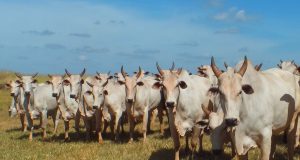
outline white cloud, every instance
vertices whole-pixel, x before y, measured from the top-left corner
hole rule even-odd
[[[222,12],[224,13],[220,13],[218,14],[213,17],[214,19],[219,21],[223,21],[228,19],[228,13]]]
[[[83,55],[81,55],[77,58],[79,58],[79,60],[83,61],[87,60],[87,56]]]
[[[245,21],[249,18],[247,18],[245,10],[240,10],[236,12],[235,16],[236,20],[241,21]]]

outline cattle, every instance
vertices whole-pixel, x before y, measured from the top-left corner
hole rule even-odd
[[[300,75],[300,66],[296,66],[298,65],[293,61],[284,61],[280,60],[280,64],[277,64],[277,65],[280,69],[285,70],[297,75]]]
[[[27,128],[27,121],[25,121],[25,113],[24,106],[22,102],[24,102],[25,97],[24,96],[24,91],[22,86],[22,82],[19,80],[12,80],[8,83],[6,83],[6,87],[9,88],[10,88],[10,94],[12,98],[11,104],[9,108],[9,113],[10,117],[13,117],[17,115],[18,114],[20,118],[22,132],[26,132]]]
[[[86,69],[85,71],[85,67],[82,72],[80,74],[76,75],[69,73],[67,69],[65,69],[66,74],[68,78],[69,79],[65,80],[65,83],[68,83],[70,86],[70,98],[74,99],[79,105],[78,108],[78,114],[83,118],[86,129],[86,140],[90,140],[91,122],[91,119],[87,116],[86,115],[85,108],[84,108],[86,104],[83,98],[84,98],[84,94],[90,87],[86,84],[83,76],[84,76]]]
[[[112,138],[115,140],[119,140],[120,126],[121,128],[122,121],[122,117],[124,114],[126,110],[126,106],[125,99],[126,98],[125,87],[124,83],[121,83],[124,81],[121,75],[121,73],[116,73],[114,79],[108,79],[107,83],[103,89],[104,101],[102,106],[101,106],[103,118],[105,121],[110,123],[111,132],[112,134]],[[105,126],[104,131],[107,130]]]
[[[288,153],[289,159],[292,159],[293,155],[296,128],[295,124],[300,105],[299,96],[299,85],[297,84],[298,78],[291,73],[274,68],[260,72],[256,71],[250,62],[245,58],[242,65],[238,71],[236,71],[232,68],[228,68],[226,72],[222,72],[215,64],[213,56],[211,62],[211,66],[214,73],[218,79],[219,85],[217,89],[214,89],[214,93],[219,94],[220,105],[224,111],[224,120],[227,128],[230,129],[231,133],[238,157],[243,158],[247,157],[247,154],[250,149],[258,146],[261,151],[261,159],[264,160],[273,158],[275,149],[274,135],[279,134],[288,128]]]
[[[135,119],[142,117],[143,121],[142,129],[143,133],[143,138],[144,136],[143,142],[146,142],[146,138],[149,121],[150,114],[156,109],[162,110],[162,107],[157,106],[161,105],[162,97],[161,91],[159,87],[155,86],[157,82],[154,77],[148,76],[144,77],[145,72],[139,67],[139,71],[132,76],[128,76],[125,72],[122,65],[121,71],[124,81],[120,80],[119,79],[119,83],[125,84],[126,97],[126,101],[128,105],[127,112],[129,118],[130,126],[130,141],[133,141],[133,133],[135,125]],[[159,115],[160,121],[160,131],[163,132],[162,115]],[[161,113],[163,111],[158,111]]]
[[[157,63],[157,68],[163,82],[156,83],[157,86],[162,86],[164,95],[166,100],[165,104],[168,109],[169,119],[169,123],[174,144],[175,152],[175,159],[179,160],[179,151],[180,147],[179,136],[185,136],[186,132],[193,130],[194,134],[199,134],[199,150],[201,149],[202,143],[201,145],[202,135],[200,133],[203,127],[200,128],[197,124],[206,124],[205,118],[205,114],[201,108],[203,106],[208,107],[211,101],[207,94],[208,91],[211,86],[211,83],[209,79],[195,75],[190,75],[186,70],[180,69],[175,72],[171,69],[168,74],[164,74],[164,72]],[[196,145],[192,143],[193,151],[195,150]]]
[[[50,75],[49,73],[48,77],[50,78],[50,80],[46,82],[53,87],[52,88],[51,95],[56,98],[56,99],[58,106],[59,112],[61,116],[64,121],[64,127],[65,133],[64,137],[65,141],[66,141],[70,140],[69,133],[69,121],[73,119],[75,120],[75,129],[78,136],[79,130],[80,114],[78,110],[79,106],[79,104],[75,99],[71,98],[70,99],[71,93],[70,82],[68,76],[66,79],[65,76],[57,75]],[[55,130],[55,134],[57,130],[57,128],[56,127]]]

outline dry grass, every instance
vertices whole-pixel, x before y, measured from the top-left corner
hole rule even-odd
[[[59,126],[59,136],[55,137],[50,136],[53,130],[53,125],[52,121],[49,121],[48,132],[48,141],[43,142],[41,138],[41,130],[39,129],[35,130],[34,139],[31,143],[28,140],[28,133],[22,133],[20,129],[20,124],[18,118],[9,118],[7,110],[11,100],[8,90],[2,89],[0,92],[0,159],[6,160],[17,159],[78,159],[82,160],[89,159],[102,159],[108,160],[129,159],[149,159],[153,160],[162,159],[173,159],[172,140],[167,133],[165,136],[159,135],[159,129],[157,121],[152,127],[153,133],[149,134],[147,143],[143,144],[142,139],[142,135],[138,131],[141,126],[137,126],[137,131],[135,135],[140,139],[131,144],[127,144],[128,136],[128,125],[125,126],[125,133],[121,135],[122,141],[117,143],[110,140],[110,134],[104,135],[105,140],[103,145],[101,145],[96,142],[96,136],[93,142],[84,142],[84,128],[81,128],[81,135],[79,139],[75,139],[75,132],[74,128],[71,128],[71,142],[64,142],[63,137],[63,125],[62,120]],[[208,136],[205,135],[203,144],[205,152],[193,158],[195,159],[213,159],[210,152],[211,144]],[[280,160],[287,159],[286,154],[286,148],[284,144],[278,144],[276,152],[276,159]],[[2,72],[0,75],[0,84],[15,78],[13,74],[9,72]],[[258,159],[259,151],[256,149],[250,151],[249,159]],[[192,158],[182,150],[181,154],[184,160]],[[48,77],[44,76],[38,78],[39,82],[45,81]],[[226,147],[226,152],[227,156],[223,158],[229,157],[230,149]],[[297,153],[294,159],[300,159],[300,155]],[[185,142],[182,138],[182,148],[184,148]],[[281,140],[282,136],[278,139]]]

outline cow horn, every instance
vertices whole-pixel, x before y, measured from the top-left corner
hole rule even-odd
[[[246,56],[245,56],[243,64],[239,71],[237,73],[241,75],[243,78],[243,76],[247,69],[247,63],[248,65],[247,58]]]
[[[99,77],[100,75],[100,74],[97,70],[96,73]]]
[[[279,64],[276,65],[281,69],[281,65]]]
[[[260,64],[255,66],[255,70],[257,71],[261,71],[260,70],[263,64],[262,63]]]
[[[18,73],[15,73],[16,76],[20,79],[22,79],[22,75]]]
[[[283,62],[280,58],[280,62],[283,63]]]
[[[294,60],[292,60],[291,63],[294,64]]]
[[[107,75],[109,76],[111,72],[112,71],[108,71]]]
[[[175,68],[175,65],[174,60],[170,69],[172,72]]]
[[[156,66],[158,71],[161,76],[163,76],[164,73],[158,64],[158,62],[156,62]]]
[[[52,76],[52,75],[48,74],[48,76],[51,80]]]
[[[32,74],[32,78],[35,78],[38,74],[38,72],[33,75]]]
[[[82,78],[85,73],[86,69],[84,68],[80,75]]]
[[[226,69],[228,68],[228,64],[225,62],[224,61],[224,65]]]
[[[123,75],[124,79],[127,75],[123,68],[123,64],[121,68],[121,74]]]
[[[72,75],[67,71],[69,70],[65,69],[65,72],[68,76],[69,77]]]
[[[139,70],[136,76],[137,79],[141,76],[142,72],[141,67],[139,65]]]
[[[212,57],[211,60],[211,67],[213,71],[217,78],[219,77],[222,73],[218,68],[215,63],[214,57]]]
[[[183,69],[181,68],[180,68],[177,70],[177,74],[180,75]]]

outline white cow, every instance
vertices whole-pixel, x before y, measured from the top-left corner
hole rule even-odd
[[[162,109],[161,105],[162,98],[161,89],[155,86],[157,82],[155,77],[148,76],[144,77],[144,70],[143,72],[139,66],[139,72],[130,77],[125,72],[122,65],[121,72],[125,81],[119,80],[120,83],[124,83],[126,87],[125,86],[126,94],[126,101],[128,104],[129,108],[127,108],[127,114],[129,118],[130,126],[130,141],[133,141],[133,133],[135,125],[135,119],[142,117],[143,121],[143,125],[142,130],[143,130],[144,142],[146,142],[146,136],[148,127],[149,119],[149,115],[156,109]],[[162,118],[162,114],[159,115],[160,121],[160,129],[163,133]]]
[[[280,69],[285,70],[297,75],[300,75],[300,66],[297,66],[295,62],[293,61],[284,61],[280,60],[280,64],[277,64],[277,65]]]
[[[300,106],[299,95],[300,97],[300,89],[297,83],[299,79],[291,73],[277,69],[271,69],[261,72],[256,71],[250,62],[245,58],[242,66],[237,73],[234,69],[230,68],[225,72],[221,72],[216,66],[213,58],[212,57],[211,66],[215,74],[218,78],[219,86],[217,90],[214,91],[220,95],[220,103],[224,113],[225,124],[231,131],[232,136],[236,149],[237,154],[240,158],[247,157],[248,150],[258,145],[261,150],[261,159],[265,160],[274,158],[275,144],[272,140],[272,136],[278,134],[288,128],[288,145],[289,159],[292,159],[295,141],[295,134],[297,127],[295,124]]]
[[[69,134],[69,121],[73,119],[75,120],[75,129],[78,137],[79,132],[80,114],[78,110],[79,106],[79,104],[75,99],[71,98],[70,99],[71,91],[69,77],[65,78],[65,74],[64,76],[56,75],[48,75],[50,79],[47,83],[52,86],[52,90],[51,92],[53,97],[55,97],[58,105],[59,112],[64,122],[65,135],[64,136],[66,142],[70,139]],[[56,132],[57,128],[55,128]]]
[[[9,110],[10,117],[14,117],[18,114],[20,118],[22,132],[26,132],[27,128],[27,123],[25,120],[25,112],[24,107],[22,101],[23,103],[25,98],[24,95],[24,91],[22,86],[22,82],[19,80],[12,80],[8,83],[6,83],[6,87],[9,88],[10,88],[10,95],[12,96],[12,100],[10,105]]]
[[[197,124],[204,124],[208,122],[204,120],[206,116],[201,108],[203,105],[205,108],[209,106],[210,102],[210,98],[206,95],[211,86],[211,83],[209,79],[195,75],[191,75],[185,70],[180,69],[175,72],[171,69],[168,74],[160,68],[157,63],[157,68],[161,76],[162,82],[155,85],[159,86],[163,86],[163,91],[166,101],[166,105],[168,109],[169,119],[169,123],[174,144],[175,150],[175,159],[179,160],[179,151],[180,147],[179,136],[185,136],[186,132],[193,130],[194,134],[199,135],[200,142],[199,147],[203,146],[202,145],[202,136],[201,129]],[[192,141],[193,152],[196,146]]]

